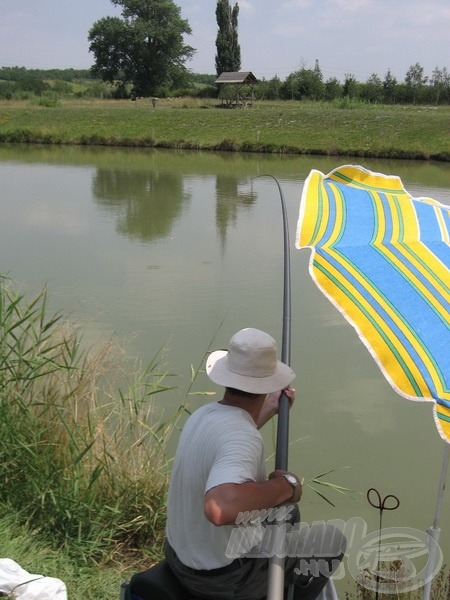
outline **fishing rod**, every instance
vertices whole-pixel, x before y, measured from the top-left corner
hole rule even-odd
[[[279,182],[275,176],[271,175],[261,175],[254,178],[269,177],[274,180],[278,188],[281,204],[283,223],[284,257],[283,296],[282,342],[281,355],[281,361],[290,366],[291,354],[291,280],[290,257],[290,245],[288,219],[286,205],[282,189]],[[288,461],[289,433],[289,401],[286,394],[282,393],[279,402],[275,466],[276,469],[287,470]]]
[[[260,175],[259,177],[269,177],[274,180],[278,188],[282,210],[283,226],[284,254],[283,301],[282,338],[281,361],[290,366],[291,352],[291,281],[289,232],[287,212],[283,192],[277,178],[272,175]],[[287,470],[288,464],[289,432],[289,400],[286,394],[282,392],[279,399],[275,463],[275,469]],[[284,558],[275,555],[269,560],[268,589],[267,600],[283,600],[284,594]]]

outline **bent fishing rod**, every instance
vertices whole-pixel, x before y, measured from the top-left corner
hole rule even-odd
[[[283,224],[284,258],[283,295],[282,343],[281,354],[281,361],[290,366],[291,354],[291,281],[289,229],[286,205],[282,189],[278,180],[272,175],[261,175],[255,178],[269,177],[274,180],[278,188],[281,204]],[[289,433],[289,401],[286,394],[282,393],[280,397],[279,404],[276,448],[275,465],[275,469],[287,470],[288,461]]]
[[[282,342],[281,361],[290,366],[291,352],[291,282],[289,230],[286,206],[282,189],[278,180],[272,175],[260,175],[259,177],[271,177],[276,183],[278,188],[282,210],[283,228],[284,252],[283,299]],[[275,469],[287,470],[288,464],[289,432],[289,400],[285,393],[281,393],[279,401],[276,444]],[[283,600],[284,594],[284,558],[273,555],[269,562],[268,587],[267,600]]]

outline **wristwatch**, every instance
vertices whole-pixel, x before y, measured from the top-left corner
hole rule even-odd
[[[292,495],[291,498],[295,497],[294,496],[299,483],[298,479],[293,475],[288,473],[286,473],[280,476],[284,477],[284,478],[290,483],[293,489]]]

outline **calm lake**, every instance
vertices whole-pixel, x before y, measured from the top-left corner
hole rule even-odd
[[[293,248],[300,199],[304,180],[313,167],[325,173],[347,162],[399,177],[413,196],[428,196],[450,205],[450,164],[444,163],[145,150],[1,146],[0,151],[0,273],[7,273],[31,295],[48,284],[51,311],[61,310],[83,327],[85,344],[95,344],[113,338],[126,345],[128,354],[147,363],[162,346],[167,370],[174,374],[169,383],[178,389],[159,396],[159,408],[169,415],[184,400],[190,383],[190,365],[199,366],[208,350],[226,347],[233,332],[250,325],[270,332],[281,346],[283,264],[283,235],[279,193],[273,178],[255,177],[270,174],[279,180],[287,205],[291,233],[292,305],[292,366],[296,374],[297,402],[291,413],[291,442],[289,467],[307,480],[332,469],[324,479],[355,490],[350,496],[320,488],[337,506],[332,507],[306,487],[302,502],[303,520],[364,517],[370,532],[377,529],[379,514],[366,500],[366,491],[373,486],[383,495],[396,494],[401,502],[398,510],[384,513],[383,527],[401,526],[425,529],[432,523],[443,450],[429,404],[409,401],[394,393],[354,331],[315,286],[308,273],[309,251]],[[441,545],[448,563],[450,559],[450,496],[447,492],[443,509]],[[201,372],[192,386],[195,391],[217,391]],[[189,405],[193,409],[211,398],[189,396]],[[269,428],[265,433],[270,452],[276,434]]]

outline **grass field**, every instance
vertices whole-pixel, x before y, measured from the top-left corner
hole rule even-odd
[[[253,107],[245,109],[218,109],[218,100],[160,99],[154,109],[150,100],[126,101],[67,101],[43,102],[35,101],[4,101],[0,103],[0,142],[137,146],[215,150],[355,156],[391,158],[450,160],[450,107],[372,105],[343,99],[337,103],[287,102],[255,102]]]

